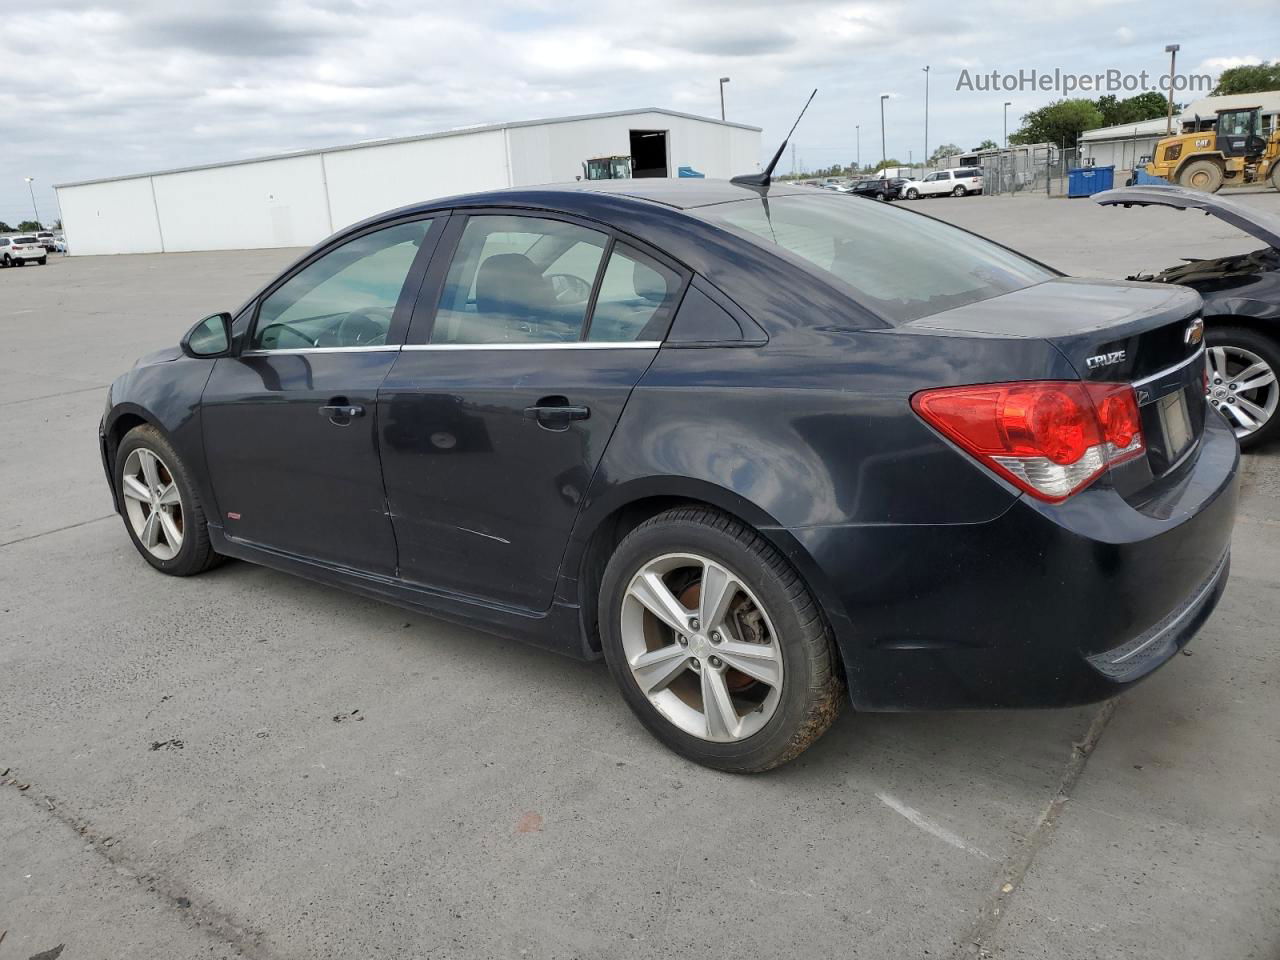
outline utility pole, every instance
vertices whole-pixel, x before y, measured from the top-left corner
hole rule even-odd
[[[791,156],[792,173],[794,176],[797,172],[796,161],[796,146],[793,142],[791,146]]]
[[[927,165],[929,160],[928,143],[929,90],[929,82],[930,66],[926,65],[923,69],[926,75],[925,90],[925,108],[924,131],[924,151],[922,159],[922,164]]]
[[[1169,53],[1171,57],[1170,66],[1168,100],[1167,123],[1166,135],[1172,135],[1172,123],[1174,103],[1173,99],[1176,59],[1176,54],[1180,48],[1180,44],[1170,44],[1165,47],[1165,52]]]
[[[856,163],[859,173],[861,172],[860,151],[860,125],[855,125],[855,127],[857,142]]]
[[[723,122],[726,118],[725,113],[724,88],[724,84],[730,82],[730,77],[721,77],[719,81],[720,105],[721,109],[721,119]]]
[[[34,179],[35,178],[29,176],[24,178],[28,185],[33,206],[33,211],[35,215],[35,222],[39,225],[39,216],[32,184]]]
[[[887,153],[885,145],[885,123],[884,108],[885,102],[889,97],[888,93],[880,96],[882,139],[882,167],[887,166]]]
[[[1004,137],[1004,141],[1003,145],[1006,152],[1008,148],[1007,116],[1007,112],[1008,108],[1011,104],[1011,102],[1004,102],[1003,107],[1003,114],[1004,118],[1003,123]]]

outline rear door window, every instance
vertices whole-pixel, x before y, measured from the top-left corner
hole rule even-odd
[[[430,338],[432,344],[485,344],[578,341],[583,331],[593,288],[608,242],[608,235],[566,222],[545,218],[503,215],[475,215],[468,219],[448,270]]]
[[[619,243],[613,249],[601,282],[587,337],[591,341],[626,342],[659,340],[664,336],[670,323],[681,281],[678,274],[629,246]]]

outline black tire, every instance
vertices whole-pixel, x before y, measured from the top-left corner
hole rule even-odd
[[[952,190],[952,195],[956,197],[964,197],[967,192],[966,188],[962,185],[958,185]]]
[[[786,558],[755,531],[737,519],[707,506],[676,507],[648,520],[629,533],[609,559],[600,588],[599,617],[605,658],[626,702],[654,736],[679,755],[705,766],[733,773],[757,773],[779,766],[800,754],[828,729],[844,704],[844,686],[833,638],[817,603]],[[641,691],[626,660],[621,635],[622,606],[628,585],[641,567],[658,556],[679,551],[694,552],[732,569],[755,594],[774,626],[784,673],[775,712],[758,732],[739,741],[715,742],[689,734],[665,718]]]
[[[1178,184],[1186,188],[1199,190],[1210,193],[1216,193],[1222,186],[1224,179],[1224,171],[1218,163],[1208,160],[1198,160],[1188,164],[1178,173]]]
[[[1273,168],[1270,175],[1270,181],[1272,188],[1280,191],[1280,159],[1277,159],[1273,164]]]
[[[42,265],[40,266],[46,265],[47,261],[47,256],[41,257],[36,260],[37,264]]]
[[[877,192],[876,197],[877,200],[882,202],[886,200],[886,194],[882,192]]]
[[[906,191],[905,198],[911,200],[918,199],[919,195],[918,189],[911,188]]]
[[[152,425],[142,425],[130,430],[121,442],[116,453],[113,478],[117,491],[122,488],[124,467],[129,454],[140,447],[149,450],[160,458],[168,469],[181,497],[183,525],[182,546],[172,559],[162,560],[151,553],[140,540],[127,516],[122,513],[125,528],[140,555],[157,570],[172,576],[189,576],[201,573],[217,565],[222,559],[211,547],[205,513],[188,468],[162,433]]]
[[[1207,347],[1224,346],[1233,346],[1245,349],[1262,358],[1276,375],[1280,375],[1280,341],[1250,328],[1234,326],[1219,326],[1211,323],[1206,329],[1205,338]],[[1239,439],[1241,450],[1250,450],[1270,442],[1280,435],[1280,407],[1262,426]],[[1224,414],[1229,424],[1235,427],[1236,423],[1229,414]]]

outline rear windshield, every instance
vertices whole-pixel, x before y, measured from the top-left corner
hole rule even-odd
[[[25,237],[17,237],[13,239],[13,244],[33,244],[37,242],[35,237],[27,236]]]
[[[1006,294],[1053,278],[1056,273],[1003,248],[937,220],[889,205],[833,196],[786,196],[763,200],[746,200],[704,207],[691,212],[767,247],[776,247],[800,260],[805,267],[851,286],[858,300],[893,324],[901,324],[948,309]]]

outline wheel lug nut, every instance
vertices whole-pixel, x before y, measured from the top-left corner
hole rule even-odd
[[[688,638],[684,635],[680,634],[677,638],[678,644],[683,647],[688,645]]]
[[[700,621],[696,618],[691,618],[689,622],[690,628],[695,631],[700,628]]]
[[[711,667],[719,669],[722,665],[722,661],[717,656],[712,656],[709,660]]]
[[[1227,403],[1231,404],[1235,404],[1235,398],[1233,397],[1228,397]]]
[[[1234,383],[1230,384],[1229,385],[1229,390],[1234,391],[1237,389],[1237,385]]]
[[[717,631],[713,631],[710,635],[710,641],[714,644],[719,644],[722,640],[721,634]]]
[[[1219,378],[1215,378],[1214,381],[1215,384],[1221,384],[1223,381]]]

